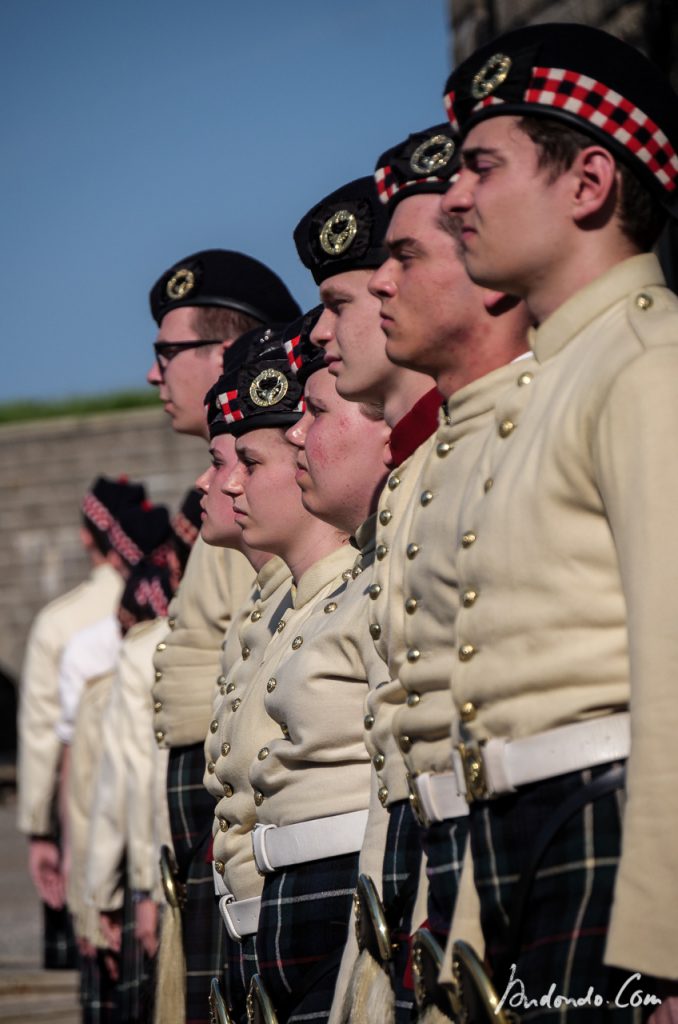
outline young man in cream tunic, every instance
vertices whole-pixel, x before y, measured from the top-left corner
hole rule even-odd
[[[678,555],[673,511],[678,483],[673,441],[677,427],[678,301],[667,289],[651,248],[678,192],[678,100],[655,67],[632,48],[597,30],[577,25],[542,25],[504,35],[460,66],[445,88],[448,113],[464,134],[462,175],[442,203],[457,218],[468,271],[476,281],[522,295],[537,326],[529,339],[536,361],[523,387],[519,380],[498,405],[481,459],[467,487],[456,543],[460,590],[477,596],[463,605],[456,626],[457,656],[451,691],[464,720],[455,764],[472,801],[470,833],[489,962],[500,997],[509,987],[507,1006],[535,1020],[553,1019],[554,997],[583,1001],[561,1004],[558,1020],[638,1019],[651,1014],[656,993],[675,994],[678,884],[673,851],[678,715],[674,684],[678,650],[673,593]],[[673,999],[655,1013],[666,1019]]]
[[[212,806],[202,788],[204,738],[219,685],[221,645],[233,615],[246,599],[253,577],[251,566],[238,550],[209,547],[199,538],[191,553],[182,584],[170,609],[168,636],[158,644],[154,658],[156,681],[154,690],[155,734],[159,746],[170,749],[167,785],[174,849],[178,865],[178,882],[187,884],[187,899],[182,915],[187,984],[186,1021],[207,1021],[207,991],[211,974],[219,970],[221,930],[213,905],[211,875],[207,861],[211,834]],[[206,250],[189,256],[170,267],[157,281],[150,293],[151,312],[158,326],[154,361],[147,380],[155,386],[175,431],[207,438],[203,396],[221,373],[224,352],[244,330],[264,323],[286,321],[299,314],[298,308],[284,284],[267,266],[243,254],[225,250]]]

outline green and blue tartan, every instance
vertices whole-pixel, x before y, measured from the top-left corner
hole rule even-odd
[[[130,888],[126,888],[123,912],[120,963],[120,977],[118,988],[121,1019],[126,1022],[144,1024],[153,1020],[154,977],[155,960],[146,955],[140,942],[135,938],[135,909]]]
[[[82,1024],[125,1024],[119,1008],[117,985],[110,977],[104,963],[103,955],[100,951],[93,957],[79,957],[80,977],[80,1001],[82,1013]]]
[[[603,966],[603,958],[621,846],[623,790],[617,790],[587,803],[562,825],[545,849],[533,878],[525,906],[519,949],[507,949],[509,919],[517,883],[532,853],[535,839],[545,821],[579,788],[608,770],[609,764],[522,787],[518,792],[471,806],[470,829],[475,878],[481,906],[481,921],[486,943],[486,957],[500,998],[511,978],[511,964],[516,964],[514,978],[523,984],[528,999],[539,999],[554,985],[553,992],[570,998],[585,998],[590,988],[606,1002],[613,999],[629,974]],[[638,1024],[648,1016],[652,1008],[594,1007],[522,1007],[516,1010],[524,1024]],[[634,987],[652,994],[652,980],[643,978]],[[519,985],[514,981],[510,993],[518,993]]]
[[[180,880],[186,884],[186,904],[182,912],[182,931],[186,970],[186,1024],[209,1024],[209,993],[211,978],[222,974],[224,929],[215,900],[211,852],[214,799],[203,787],[204,759],[203,743],[197,743],[187,747],[171,749],[168,764],[167,789],[170,824]]]
[[[456,903],[469,829],[469,820],[466,816],[434,823],[421,831],[421,842],[426,859],[426,874],[428,885],[427,909],[428,919],[428,928],[444,948],[447,940]]]
[[[309,862],[267,875],[264,882],[256,948],[260,975],[276,1010],[280,1024],[322,1023],[328,1019],[343,950],[346,942],[358,872],[358,853]]]
[[[382,873],[382,897],[385,914],[392,940],[397,946],[393,953],[391,980],[394,989],[396,1024],[408,1024],[413,1013],[414,997],[409,968],[410,950],[410,938],[416,923],[412,919],[421,866],[422,854],[420,832],[408,799],[392,803],[388,808],[389,817]]]

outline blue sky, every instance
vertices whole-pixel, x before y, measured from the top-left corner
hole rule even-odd
[[[4,99],[4,154],[0,166],[3,230],[0,236],[0,327],[6,372],[0,379],[0,401],[26,397],[50,399],[143,386],[154,332],[146,295],[155,278],[171,263],[199,248],[239,248],[269,263],[285,280],[305,308],[316,302],[315,284],[299,262],[292,241],[292,227],[313,202],[349,179],[371,172],[377,155],[410,132],[444,119],[441,97],[450,59],[445,0],[181,0],[3,0],[3,29],[0,41],[0,82]]]

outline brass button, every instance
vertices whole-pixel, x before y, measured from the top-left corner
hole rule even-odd
[[[282,734],[285,738],[289,738],[290,735],[288,726],[285,722],[281,722],[280,725],[281,730]]]
[[[408,614],[412,615],[417,610],[418,604],[417,600],[413,598],[408,598],[405,603],[405,609]]]
[[[234,791],[232,785],[227,782],[223,784],[223,788],[224,794],[226,798],[232,798]]]
[[[260,620],[262,615],[261,611],[255,609],[252,613],[250,617],[252,622],[256,622]]]
[[[154,704],[154,712],[157,713],[161,711],[163,706],[163,705],[161,701],[156,701]]]
[[[277,680],[272,676],[267,682],[267,692],[271,694],[276,687],[277,685]]]
[[[653,304],[653,298],[645,293],[641,293],[636,297],[635,302],[636,306],[641,310],[648,310]]]
[[[525,386],[529,384],[533,379],[533,374],[527,371],[520,374],[517,380],[518,386]]]
[[[293,650],[298,650],[302,646],[303,642],[303,638],[299,635],[293,639],[291,646]]]
[[[381,627],[378,623],[374,623],[369,626],[369,630],[371,637],[375,640],[379,639],[381,635]]]
[[[258,759],[262,761],[268,757],[269,753],[269,748],[265,746],[259,750],[257,755]]]
[[[286,623],[285,620],[280,620],[278,623],[276,628],[278,633],[281,633],[285,627]]]
[[[220,817],[219,822],[219,827],[222,832],[227,832],[231,824],[225,819]]]
[[[466,662],[470,661],[477,652],[476,648],[471,644],[463,644],[459,649],[459,661]]]
[[[425,507],[432,501],[434,496],[432,491],[426,490],[420,495],[420,504]]]
[[[407,705],[410,707],[415,707],[420,703],[421,699],[420,695],[416,692],[413,691],[408,694],[407,701]]]
[[[171,616],[168,620],[168,626],[170,630],[173,630],[176,626],[176,618]]]
[[[157,743],[161,743],[164,739],[165,735],[164,731],[159,730],[155,732],[155,736]]]
[[[356,564],[351,571],[351,578],[356,579],[363,571],[362,567]]]
[[[222,674],[218,676],[217,680],[217,684],[223,685],[226,681],[226,676]]]
[[[387,525],[390,521],[392,517],[392,512],[388,509],[383,509],[379,515],[379,520],[382,525]]]
[[[211,760],[207,762],[207,770],[209,774],[213,774],[215,771],[215,762]]]
[[[226,693],[226,687],[222,685],[219,689],[221,695],[225,695]]]
[[[414,543],[410,543],[407,547],[406,552],[407,558],[411,560],[415,558],[419,552],[420,548],[418,544]]]
[[[364,728],[369,731],[373,728],[375,721],[375,717],[371,714],[367,714],[364,718]]]
[[[324,613],[329,614],[333,612],[338,608],[337,603],[332,601],[325,605],[324,609]]]
[[[231,705],[233,712],[237,711],[242,702],[240,698],[236,698],[232,703]]]
[[[382,543],[376,546],[376,557],[379,561],[383,560],[386,556],[388,552],[388,546]]]
[[[232,681],[227,684],[226,689],[226,694],[230,694],[231,693],[236,689],[236,684]]]
[[[162,679],[162,673],[160,670],[156,670],[155,673],[155,681],[158,682]]]
[[[471,531],[467,531],[462,537],[462,545],[465,549],[469,547],[475,542],[477,538],[475,533]]]
[[[387,787],[383,786],[378,789],[378,798],[383,807],[385,806],[388,798],[388,791]]]
[[[218,729],[219,724],[217,720],[212,720],[209,727],[210,728],[210,732],[214,734]]]
[[[254,790],[254,802],[257,807],[261,805],[264,800],[264,796],[262,792],[258,790]]]
[[[242,656],[243,660],[247,660],[249,657],[251,652],[249,647],[247,646],[243,646],[242,651]]]
[[[391,491],[395,490],[400,484],[400,479],[397,474],[393,474],[388,480],[388,486]]]
[[[453,446],[446,442],[441,442],[436,445],[436,453],[440,458],[444,457],[451,451]]]
[[[421,653],[419,649],[415,648],[410,648],[407,653],[407,659],[409,663],[414,663],[420,659]]]
[[[469,722],[475,720],[477,713],[477,708],[472,702],[468,701],[461,706],[460,713],[461,720],[464,722]]]
[[[399,745],[402,752],[406,753],[410,751],[412,746],[412,742],[411,738],[407,735],[404,734],[399,737]]]
[[[382,588],[378,583],[373,583],[368,588],[368,592],[369,596],[372,600],[376,600],[381,592]]]
[[[506,419],[501,422],[498,431],[500,438],[506,438],[512,433],[515,428],[515,424],[511,419]]]
[[[376,771],[380,771],[384,767],[385,761],[385,756],[381,753],[376,753],[373,758],[373,765]]]
[[[475,603],[478,595],[476,591],[472,589],[464,591],[462,598],[463,607],[468,608],[472,607]]]
[[[221,755],[225,757],[229,754],[231,748],[229,743],[228,742],[224,742],[221,747]]]
[[[494,485],[494,481],[492,477],[488,477],[485,481],[483,486],[485,493],[489,492]]]
[[[165,642],[160,642],[155,649],[159,652],[165,651],[167,646]]]
[[[215,869],[217,873],[223,876],[225,869],[225,865],[223,861],[215,861],[214,863]]]

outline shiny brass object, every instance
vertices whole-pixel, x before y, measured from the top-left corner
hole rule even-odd
[[[457,940],[452,947],[452,964],[453,982],[448,994],[454,1020],[461,1024],[516,1024],[517,1018],[499,1006],[499,997],[483,965],[472,947],[462,940]]]
[[[165,897],[169,905],[174,908],[183,909],[186,902],[186,886],[178,880],[178,867],[174,853],[167,844],[161,846],[159,858],[161,881]]]
[[[236,1024],[229,1013],[225,1002],[222,995],[218,979],[214,976],[211,980],[209,999],[210,1019],[210,1024]]]
[[[260,975],[256,974],[251,981],[246,1004],[248,1024],[278,1024],[278,1019],[268,993],[267,993]]]
[[[382,903],[376,888],[370,876],[361,873],[358,878],[357,888],[354,897],[354,908],[356,939],[360,950],[366,949],[377,963],[383,964],[391,959],[393,948],[390,932]]]

